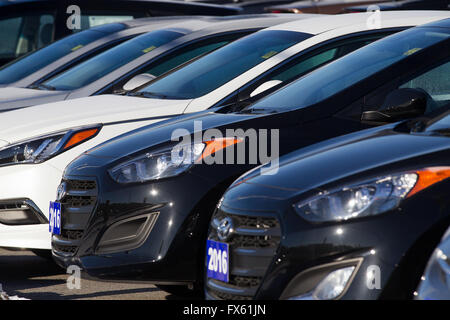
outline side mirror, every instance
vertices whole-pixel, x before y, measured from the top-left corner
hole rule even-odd
[[[425,113],[429,96],[425,91],[417,89],[407,88],[403,88],[401,89],[397,89],[388,94],[381,108],[376,111],[367,111],[362,113],[362,121],[379,123],[394,122],[409,118],[420,116]]]
[[[279,80],[271,80],[262,84],[255,89],[250,95],[250,97],[253,97],[275,86],[283,82]]]
[[[130,91],[156,78],[156,76],[149,74],[144,73],[142,74],[137,75],[124,84],[123,89],[123,90],[128,91]]]

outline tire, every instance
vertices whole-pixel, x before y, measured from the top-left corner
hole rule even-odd
[[[52,261],[52,259],[53,261],[52,254],[51,250],[39,249],[34,249],[30,251],[32,252],[37,256],[47,260]]]
[[[193,289],[189,289],[187,285],[156,285],[158,288],[175,296],[182,298],[201,298],[203,297],[203,293],[202,289],[195,285]]]

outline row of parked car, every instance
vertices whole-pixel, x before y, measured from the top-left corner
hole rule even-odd
[[[204,295],[210,299],[364,299],[449,298],[449,263],[450,187],[449,139],[450,121],[450,13],[446,11],[392,11],[380,13],[380,26],[368,24],[374,13],[354,13],[333,16],[282,14],[145,18],[102,25],[73,34],[0,67],[0,232],[0,247],[26,248],[43,257],[51,255],[60,266],[78,265],[92,277],[109,280],[146,280],[169,292],[185,295]]]
[[[449,10],[450,0],[305,0],[294,2],[290,0],[183,0],[178,1],[162,0],[13,0],[0,0],[0,38],[2,42],[0,49],[0,66],[4,64],[71,34],[106,23],[121,22],[139,18],[158,18],[164,16],[177,16],[196,15],[223,16],[241,14],[268,13],[302,13],[329,14],[383,10]]]

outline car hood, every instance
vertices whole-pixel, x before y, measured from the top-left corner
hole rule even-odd
[[[161,118],[182,114],[184,110],[191,100],[165,100],[113,95],[101,95],[97,96],[77,99],[47,104],[3,113],[0,113],[0,123],[9,124],[4,126],[0,130],[0,139],[12,143],[41,135],[86,125],[115,123],[141,119]]]
[[[4,87],[0,89],[0,112],[37,105],[39,104],[60,101],[65,99],[69,93],[64,91],[52,91],[24,88],[8,87]]]
[[[392,124],[388,126],[367,130],[336,138],[299,150],[280,158],[280,165],[276,174],[261,174],[262,171],[257,168],[239,178],[225,194],[223,204],[229,207],[244,209],[249,209],[254,206],[270,209],[274,202],[280,201],[320,188],[325,185],[354,176],[364,177],[364,172],[390,164],[424,155],[450,149],[450,137],[432,135],[428,132],[414,134],[398,132]]]
[[[204,111],[196,113],[183,115],[183,116],[149,125],[126,133],[109,140],[85,152],[72,162],[66,169],[66,174],[70,175],[74,172],[81,174],[79,168],[83,168],[82,175],[96,174],[93,172],[89,172],[90,168],[103,167],[109,167],[111,163],[123,161],[132,157],[137,153],[153,149],[159,149],[162,145],[166,145],[172,143],[177,144],[178,140],[172,140],[172,135],[178,131],[183,135],[192,135],[195,131],[194,124],[201,124],[201,129],[197,128],[199,131],[211,128],[225,127],[234,124],[238,124],[242,122],[255,117],[255,115],[243,114],[221,114],[208,111]]]

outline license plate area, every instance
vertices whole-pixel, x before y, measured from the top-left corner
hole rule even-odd
[[[50,202],[49,211],[49,232],[56,235],[60,235],[61,233],[61,203],[57,202]]]
[[[207,246],[206,250],[207,258],[207,277],[228,283],[229,281],[229,267],[230,263],[229,258],[230,258],[229,251],[229,246],[228,244],[211,240],[207,240]]]

